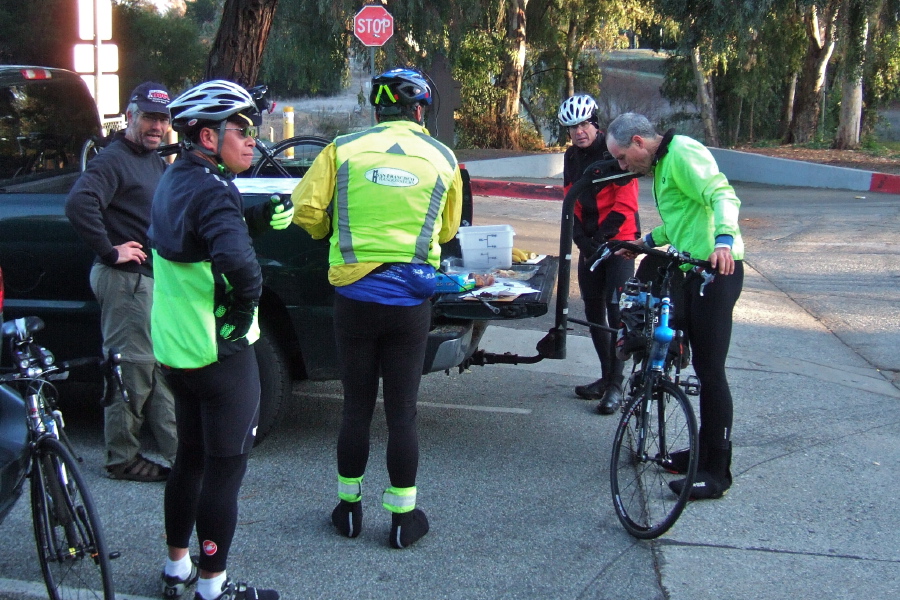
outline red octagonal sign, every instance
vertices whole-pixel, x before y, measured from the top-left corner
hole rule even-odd
[[[366,46],[383,46],[393,34],[394,26],[393,16],[383,7],[378,5],[366,5],[354,16],[354,35]]]

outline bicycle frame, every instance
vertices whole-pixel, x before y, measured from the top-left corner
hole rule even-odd
[[[66,436],[61,412],[55,407],[56,389],[50,380],[65,377],[70,369],[82,365],[106,365],[108,388],[118,388],[127,402],[118,364],[118,353],[111,352],[107,362],[97,358],[78,359],[56,365],[53,354],[33,341],[32,333],[43,328],[43,321],[35,316],[2,323],[2,335],[10,340],[10,353],[14,362],[12,371],[0,376],[0,382],[18,390],[24,401],[24,421],[27,425],[27,442],[22,450],[26,474],[31,482],[31,510],[39,561],[50,599],[57,600],[85,597],[76,588],[90,585],[92,597],[110,599],[115,595],[109,561],[119,556],[117,552],[108,552],[100,519],[85,481],[77,465],[80,460]]]

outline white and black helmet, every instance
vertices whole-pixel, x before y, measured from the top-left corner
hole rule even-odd
[[[598,106],[591,96],[584,94],[579,94],[566,99],[560,106],[558,113],[558,120],[562,125],[567,127],[577,125],[585,121],[590,121],[596,125]]]
[[[249,93],[240,85],[224,80],[212,80],[198,85],[181,94],[169,105],[172,127],[179,132],[187,132],[199,125],[207,125],[221,122],[235,115],[239,114],[247,119],[249,124],[258,124],[258,111],[256,103]]]

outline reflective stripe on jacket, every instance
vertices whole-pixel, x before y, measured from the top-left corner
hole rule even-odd
[[[427,134],[420,125],[407,121],[389,121],[364,131],[340,137],[335,140],[336,154],[336,180],[332,222],[333,230],[329,260],[331,265],[365,262],[384,263],[428,263],[437,269],[440,259],[440,247],[438,238],[444,206],[458,167],[455,157],[448,148]]]

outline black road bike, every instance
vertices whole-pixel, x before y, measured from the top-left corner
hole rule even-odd
[[[695,375],[682,379],[681,370],[686,364],[687,343],[682,332],[670,326],[674,308],[673,279],[679,275],[681,265],[691,265],[704,279],[699,293],[715,278],[709,261],[695,259],[673,248],[663,251],[616,240],[606,244],[593,259],[592,269],[612,253],[621,248],[646,255],[659,265],[657,280],[644,282],[632,278],[626,283],[620,301],[622,324],[617,337],[617,353],[621,359],[633,359],[633,369],[626,386],[626,397],[614,439],[610,465],[611,492],[616,513],[623,526],[633,536],[644,539],[656,538],[669,530],[679,517],[688,501],[699,460],[698,424],[688,396],[699,395],[700,384]],[[680,494],[676,495],[669,487],[671,480],[687,479]]]
[[[0,387],[3,393],[4,409],[10,415],[18,411],[27,426],[14,429],[26,439],[4,440],[21,446],[20,456],[8,467],[19,465],[18,482],[11,487],[12,501],[21,493],[25,479],[30,479],[30,495],[33,525],[38,557],[49,598],[55,600],[114,599],[115,595],[110,563],[119,554],[110,552],[105,540],[101,521],[85,480],[78,467],[81,461],[65,434],[63,416],[57,405],[58,393],[52,381],[65,378],[71,369],[90,365],[103,367],[106,384],[103,405],[117,401],[128,401],[119,365],[120,356],[113,350],[107,359],[87,358],[56,363],[53,353],[33,341],[33,333],[43,328],[43,321],[37,317],[27,317],[2,323],[3,340],[8,340],[13,366],[0,370]]]

